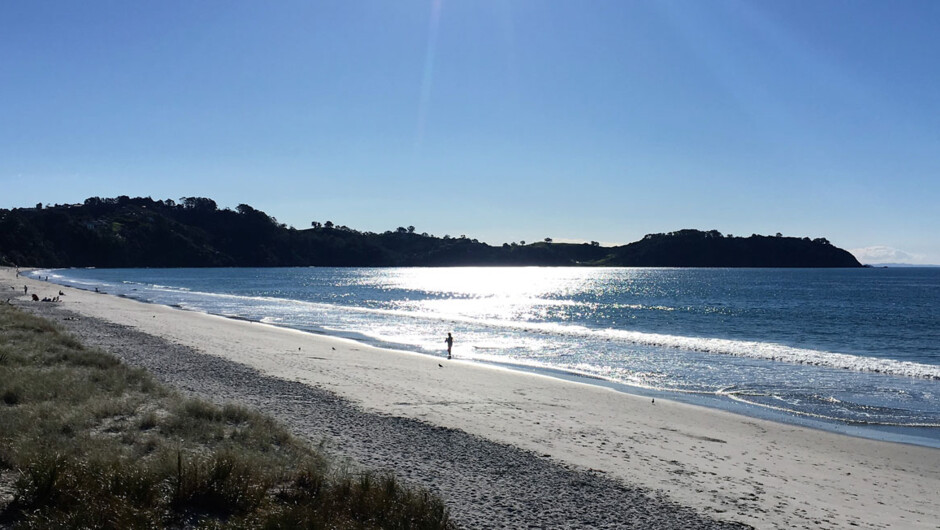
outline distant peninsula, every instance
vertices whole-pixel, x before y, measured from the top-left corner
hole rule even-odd
[[[309,228],[295,229],[248,205],[220,209],[212,198],[186,197],[176,201],[122,196],[115,198],[92,197],[79,204],[53,205],[28,208],[0,209],[0,264],[44,267],[216,267],[347,266],[524,266],[735,267],[862,267],[854,256],[823,239],[752,235],[746,238],[692,229],[648,235],[638,241],[622,246],[604,247],[596,242],[581,244],[555,243],[549,238],[535,243],[516,242],[494,246],[465,237],[440,237],[416,232],[414,227],[401,227],[381,233],[360,231],[328,222],[312,222]]]

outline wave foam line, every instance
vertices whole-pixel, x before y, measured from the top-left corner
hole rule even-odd
[[[904,361],[790,347],[781,344],[727,339],[686,337],[606,329],[605,333],[638,344],[662,347],[678,348],[695,351],[761,359],[857,371],[940,380],[940,366],[936,366]]]
[[[805,411],[748,400],[736,393],[718,393],[735,401],[776,411],[823,420],[838,422],[849,424],[882,426],[895,427],[918,427],[935,428],[940,427],[940,423],[922,422],[912,422],[908,423],[871,420],[863,420],[833,416]]]
[[[450,315],[442,316],[369,309],[371,313],[397,313],[403,316],[448,320],[522,331],[578,337],[583,338],[610,339],[640,345],[743,357],[798,364],[899,376],[940,380],[940,366],[888,359],[792,347],[776,343],[713,338],[691,337],[612,329],[595,330],[584,326],[558,323],[518,322],[500,321]]]

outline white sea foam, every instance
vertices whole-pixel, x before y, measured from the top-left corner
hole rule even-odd
[[[790,406],[780,406],[759,402],[748,398],[747,394],[731,393],[723,394],[736,401],[784,413],[829,421],[833,421],[858,425],[875,425],[891,427],[907,427],[940,428],[940,423],[919,421],[890,421],[885,419],[875,420],[871,420],[857,417],[853,418],[837,415],[809,411]]]
[[[604,330],[604,334],[634,343],[660,347],[679,348],[694,351],[737,356],[808,365],[821,366],[849,370],[879,373],[902,376],[935,379],[940,379],[940,366],[929,365],[911,362],[792,347],[775,343],[711,338],[688,337],[616,330]]]
[[[54,281],[81,289],[87,289],[106,284],[105,282],[90,280],[84,280],[66,276],[57,273],[57,270],[49,270],[42,269],[29,272],[29,276],[39,279],[49,277]]]

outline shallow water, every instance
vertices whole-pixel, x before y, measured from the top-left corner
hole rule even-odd
[[[60,283],[193,310],[255,320],[309,331],[330,333],[390,347],[446,356],[444,338],[449,331],[455,335],[454,356],[461,359],[497,363],[595,382],[650,395],[663,395],[764,417],[867,436],[940,446],[940,269],[727,269],[533,268],[319,268],[243,269],[75,269],[33,272]]]

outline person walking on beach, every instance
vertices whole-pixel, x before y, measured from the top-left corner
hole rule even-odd
[[[24,285],[24,295],[27,294],[28,294],[28,286]]]
[[[452,358],[452,348],[454,340],[452,335],[449,331],[445,340],[445,342],[447,345],[447,351],[448,355],[447,358],[450,359]]]

